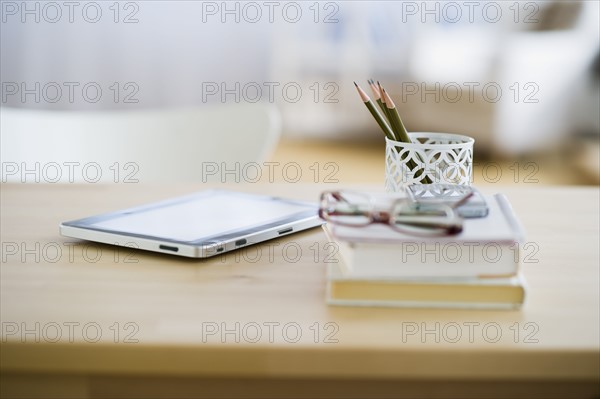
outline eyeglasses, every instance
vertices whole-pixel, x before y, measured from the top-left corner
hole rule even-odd
[[[326,191],[321,194],[319,216],[326,221],[338,225],[356,227],[363,227],[376,223],[386,224],[396,231],[412,235],[427,236],[439,236],[459,234],[462,230],[463,220],[454,209],[470,198],[469,194],[453,205],[420,203],[404,198],[397,199],[383,206],[377,204],[375,198],[364,193],[349,191]]]

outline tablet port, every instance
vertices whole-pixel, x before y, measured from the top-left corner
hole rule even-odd
[[[244,245],[248,242],[247,241],[246,239],[240,239],[235,242],[235,245],[238,246]]]
[[[278,231],[278,234],[281,235],[289,233],[293,231],[293,227],[292,229],[291,227],[280,231]]]
[[[164,245],[160,244],[159,247],[160,249],[174,252],[178,252],[178,247],[176,247]]]

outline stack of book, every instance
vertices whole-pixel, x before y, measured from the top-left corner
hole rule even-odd
[[[406,235],[393,230],[381,223],[359,228],[328,224],[323,227],[329,239],[337,244],[338,251],[333,261],[327,264],[327,303],[334,305],[463,308],[486,309],[512,309],[521,307],[525,298],[525,280],[519,272],[520,257],[519,250],[523,241],[522,229],[505,195],[498,194],[486,198],[489,209],[488,217],[465,219],[462,233],[454,236],[422,238]]]

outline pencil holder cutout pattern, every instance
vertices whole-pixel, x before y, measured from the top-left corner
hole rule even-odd
[[[425,175],[429,178],[431,183],[446,183],[466,185],[470,185],[472,181],[473,163],[473,149],[474,139],[468,136],[442,133],[427,133],[417,132],[408,134],[412,142],[408,143],[391,140],[386,137],[386,160],[385,187],[388,192],[396,192],[403,191],[404,187],[409,185],[426,183]]]

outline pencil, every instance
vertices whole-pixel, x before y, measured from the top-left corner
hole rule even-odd
[[[381,88],[382,92],[382,97],[388,110],[388,115],[392,129],[396,133],[396,137],[402,142],[411,143],[411,139],[410,139],[404,126],[397,110],[395,104],[385,89]]]
[[[387,109],[381,98],[381,93],[377,86],[375,84],[374,79],[369,79],[368,82],[372,92],[373,92],[374,98],[375,100],[378,104],[381,110],[383,115],[387,118]]]
[[[399,140],[406,143],[412,143],[412,142],[404,126],[397,110],[395,104],[385,89],[381,88],[382,97],[388,109],[388,117],[393,130]],[[432,183],[430,178],[424,174],[424,170],[420,170],[421,173],[415,173],[415,177],[424,176],[422,177],[427,185]],[[412,171],[418,166],[412,159],[407,162],[407,165]],[[425,165],[424,161],[421,158],[417,152],[417,156],[422,164]]]
[[[387,124],[382,116],[376,108],[371,100],[368,96],[360,87],[355,81],[354,84],[357,89],[362,100],[384,133],[389,139],[394,140],[394,134],[392,130],[388,124]]]
[[[387,107],[385,102],[385,98],[383,96],[383,88],[380,82],[378,80],[377,83],[377,89],[380,94],[382,104],[383,112],[386,117],[388,121],[390,121],[390,117],[388,108]],[[399,142],[399,139],[396,135],[395,140]]]

